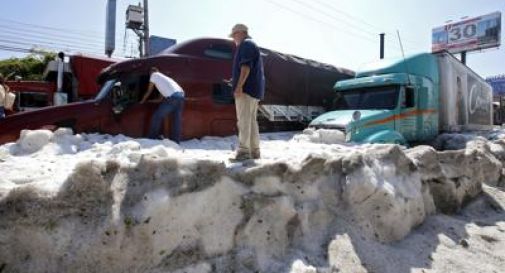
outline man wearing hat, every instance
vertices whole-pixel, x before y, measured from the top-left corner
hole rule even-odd
[[[251,39],[249,35],[247,26],[240,24],[236,24],[232,29],[230,36],[234,41],[237,47],[233,61],[232,76],[232,86],[234,93],[236,109],[239,145],[233,160],[238,161],[246,160],[251,158],[256,159],[260,158],[259,135],[259,129],[257,121],[258,102],[264,97],[265,87],[265,79],[262,59],[259,48]]]

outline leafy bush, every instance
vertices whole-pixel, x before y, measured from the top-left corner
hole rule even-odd
[[[25,57],[21,58],[11,58],[3,60],[0,60],[0,72],[9,80],[13,80],[15,76],[21,76],[23,80],[42,80],[43,73],[49,61],[53,60],[56,56],[56,53],[52,52],[49,52],[41,54],[30,54]]]

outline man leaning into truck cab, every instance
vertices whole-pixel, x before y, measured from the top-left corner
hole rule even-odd
[[[264,98],[265,81],[262,60],[258,46],[253,42],[248,34],[248,27],[242,24],[236,24],[232,29],[230,36],[234,41],[237,47],[233,61],[232,76],[232,87],[234,91],[236,109],[239,145],[238,149],[235,156],[232,160],[239,161],[250,159],[256,159],[260,158],[259,136],[259,129],[257,121],[257,113],[259,100]]]
[[[151,119],[149,132],[148,133],[148,137],[154,139],[159,138],[160,134],[160,129],[164,118],[169,114],[173,113],[171,128],[171,139],[178,143],[180,143],[182,122],[182,115],[184,100],[184,90],[171,78],[159,72],[158,68],[152,66],[151,70],[149,86],[147,91],[140,103],[143,104],[149,97],[155,87],[163,97],[162,102],[154,113]]]

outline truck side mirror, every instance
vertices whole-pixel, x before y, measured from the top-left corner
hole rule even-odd
[[[357,110],[358,111],[353,112],[352,117],[353,121],[359,121],[361,117],[361,112]]]

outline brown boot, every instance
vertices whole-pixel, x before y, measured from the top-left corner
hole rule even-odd
[[[230,158],[230,161],[234,162],[243,161],[251,159],[251,155],[249,153],[245,152],[237,152],[235,156],[235,157]]]
[[[251,157],[254,159],[260,159],[261,155],[259,150],[255,150],[257,151],[253,151],[251,154]]]

